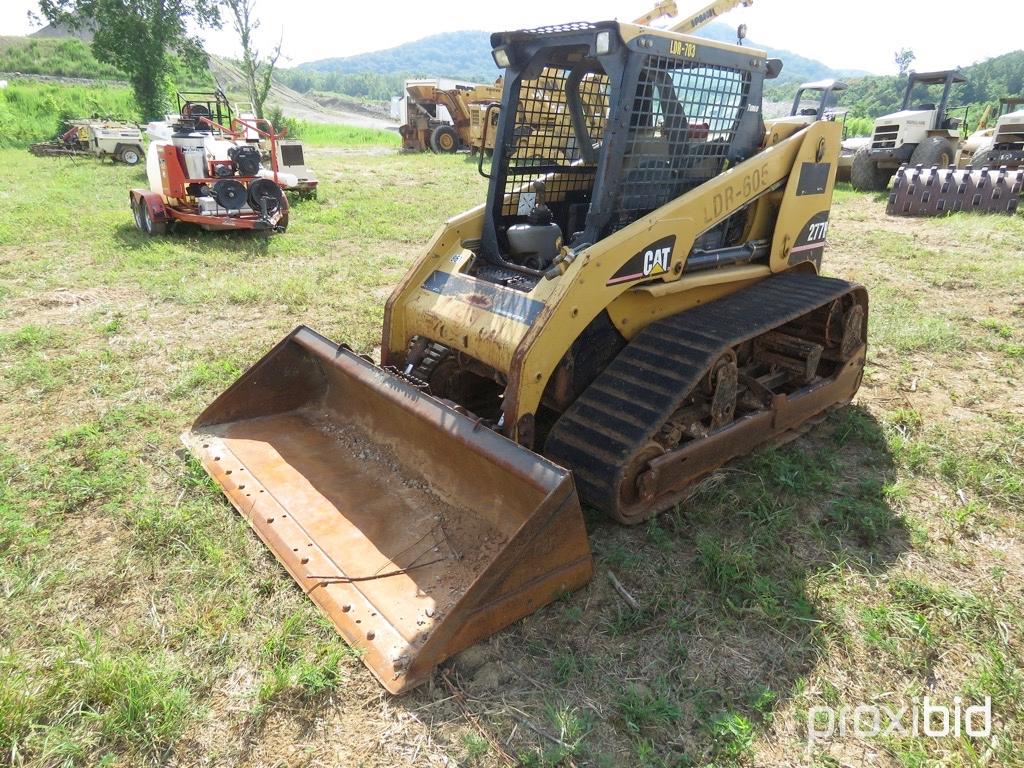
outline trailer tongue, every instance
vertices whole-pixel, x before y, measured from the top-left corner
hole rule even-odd
[[[585,527],[570,473],[418,390],[411,384],[300,326],[213,403],[182,438],[227,496],[301,587],[317,603],[386,688],[396,694],[421,682],[440,661],[590,580],[592,566]]]

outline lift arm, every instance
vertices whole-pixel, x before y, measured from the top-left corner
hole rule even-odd
[[[748,7],[753,4],[753,0],[714,0],[696,13],[687,17],[670,28],[670,31],[678,33],[692,33],[714,20],[719,16],[728,12],[739,6]]]
[[[988,122],[992,112],[992,105],[988,104],[985,109],[976,127],[976,130],[985,130],[988,126]]]

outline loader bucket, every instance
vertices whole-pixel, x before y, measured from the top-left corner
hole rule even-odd
[[[439,662],[590,580],[592,567],[585,527],[570,473],[469,418],[393,374],[304,327],[297,328],[202,412],[183,440],[254,530],[389,691],[399,694],[425,680]]]
[[[1013,214],[1019,205],[1024,178],[1024,169],[1012,170],[1005,169],[958,170],[954,168],[919,167],[902,166],[897,172],[888,201],[887,214],[901,216],[939,216],[961,211]]]

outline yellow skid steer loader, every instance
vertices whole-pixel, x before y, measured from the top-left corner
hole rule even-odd
[[[202,413],[184,438],[236,507],[389,691],[402,692],[425,680],[440,661],[587,582],[593,570],[580,502],[631,525],[674,506],[696,479],[764,443],[790,439],[854,395],[861,380],[866,351],[867,297],[863,287],[820,275],[841,138],[839,123],[783,119],[766,128],[760,109],[764,82],[782,68],[762,51],[626,23],[601,21],[493,35],[494,59],[506,72],[486,202],[444,224],[386,303],[380,366],[302,326],[292,332]],[[550,103],[563,106],[568,118],[535,129]]]

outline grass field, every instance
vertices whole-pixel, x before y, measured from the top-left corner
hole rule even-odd
[[[286,119],[284,124],[288,126],[290,136],[303,139],[304,144],[314,147],[384,147],[397,148],[402,144],[398,131],[358,127],[338,124],[316,123],[300,120]]]
[[[114,67],[97,61],[87,43],[77,39],[37,38],[0,36],[0,72],[86,78],[124,79],[125,75]]]
[[[130,88],[100,84],[92,85],[70,85],[16,80],[0,91],[0,148],[22,147],[34,142],[53,138],[60,128],[62,119],[87,117],[96,113],[102,117],[135,121],[140,118]]]
[[[588,522],[597,575],[587,586],[458,656],[433,683],[397,700],[382,690],[177,442],[179,434],[203,406],[296,324],[304,323],[363,352],[373,352],[388,291],[442,219],[479,201],[485,186],[467,158],[348,149],[307,152],[321,179],[320,199],[295,204],[288,233],[271,239],[190,231],[151,241],[133,229],[126,190],[143,182],[141,171],[92,162],[33,158],[23,151],[0,150],[0,735],[0,763],[34,766],[696,766],[1021,766],[1024,740],[1024,480],[1024,218],[962,217],[922,221],[887,219],[881,198],[838,191],[826,262],[828,272],[865,283],[872,296],[870,363],[857,401],[796,442],[735,463],[703,483],[693,499],[644,526],[629,529],[592,517]],[[944,704],[992,699],[994,737],[839,736],[807,746],[808,714],[814,706],[882,704],[898,710],[925,697]],[[634,611],[614,592],[606,574],[612,571],[641,605]]]

